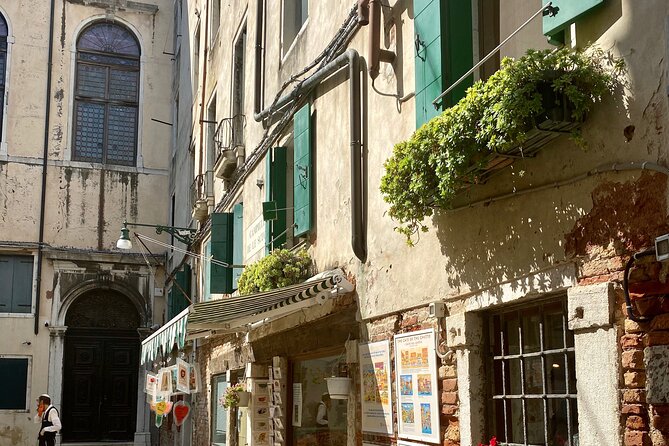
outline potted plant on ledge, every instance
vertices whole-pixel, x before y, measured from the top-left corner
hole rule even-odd
[[[410,138],[395,145],[392,156],[384,163],[386,172],[381,181],[380,189],[386,202],[390,203],[389,216],[400,223],[396,230],[406,236],[409,244],[413,244],[412,237],[421,231],[428,231],[422,219],[432,215],[436,208],[448,209],[459,192],[472,185],[484,182],[496,171],[511,164],[517,158],[532,156],[552,139],[564,133],[570,133],[578,145],[585,145],[577,129],[593,106],[617,85],[617,79],[624,67],[622,60],[609,58],[600,50],[576,51],[566,48],[555,50],[531,50],[521,59],[504,58],[501,68],[486,81],[479,81],[467,90],[465,97],[456,104],[422,126]]]
[[[221,404],[224,408],[229,409],[235,407],[248,407],[250,398],[250,392],[246,391],[244,383],[238,383],[227,388],[222,400]]]

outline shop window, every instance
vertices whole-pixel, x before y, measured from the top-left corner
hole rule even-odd
[[[116,23],[102,22],[87,27],[80,35],[77,44],[76,85],[74,108],[74,117],[73,160],[117,165],[132,166],[136,164],[140,70],[140,49],[138,41],[128,29]]]
[[[292,428],[290,442],[292,446],[306,446],[317,445],[346,446],[347,406],[347,400],[329,399],[325,378],[337,373],[340,366],[341,356],[337,355],[292,361],[292,386],[301,388],[301,407],[295,407],[295,400],[291,406],[293,413],[297,408],[297,413],[290,414]]]
[[[20,256],[0,255],[0,282],[3,286],[0,296],[0,313],[32,313],[33,279],[33,256]]]
[[[4,385],[3,391],[0,394],[0,410],[18,410],[23,411],[28,410],[27,404],[28,398],[28,384],[30,361],[28,357],[0,357],[0,380]]]
[[[282,45],[282,54],[285,56],[290,49],[293,43],[306,21],[308,16],[308,0],[283,0],[283,14]]]
[[[226,439],[228,428],[228,410],[223,405],[226,389],[230,386],[225,374],[212,376],[211,389],[212,394],[211,403],[211,430],[212,445],[217,446],[226,444]]]
[[[491,401],[489,405],[489,434],[497,437],[499,441],[506,444],[572,446],[578,446],[578,413],[577,409],[574,346],[573,333],[567,329],[566,299],[509,310],[491,315],[489,327],[491,348]]]

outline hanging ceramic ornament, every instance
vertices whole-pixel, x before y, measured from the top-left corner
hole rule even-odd
[[[162,402],[157,402],[155,406],[155,411],[157,415],[163,416],[169,414],[174,404],[170,401],[160,401]]]
[[[156,413],[155,424],[156,427],[160,428],[162,425],[163,420],[163,416]]]
[[[190,413],[190,407],[188,403],[182,400],[174,404],[173,410],[173,414],[176,426],[181,426],[188,417]]]

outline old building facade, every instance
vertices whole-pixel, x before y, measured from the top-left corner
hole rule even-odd
[[[542,14],[542,1],[478,2],[318,2],[303,0],[228,2],[200,0],[184,2],[176,21],[178,54],[174,179],[171,188],[176,226],[198,225],[192,256],[174,258],[170,268],[191,274],[185,353],[201,368],[202,391],[190,396],[192,436],[169,436],[169,444],[392,444],[399,440],[421,444],[476,445],[493,437],[512,444],[666,444],[667,383],[657,368],[667,351],[662,263],[632,260],[629,287],[623,287],[628,259],[667,231],[666,100],[667,7],[663,2],[553,2],[561,11]],[[429,227],[413,248],[395,230],[379,187],[391,149],[437,113],[431,101],[510,34],[512,38],[471,76],[486,79],[506,56],[520,57],[529,49],[549,49],[561,44],[579,49],[592,42],[628,66],[620,87],[596,106],[580,127],[587,151],[565,136],[550,141],[537,156],[525,157],[486,181],[461,191],[450,210],[440,210],[424,222]],[[273,294],[235,298],[239,271],[277,247],[307,248],[320,275],[298,289],[279,289]],[[371,429],[368,418],[363,355],[370,344],[389,351],[390,418]],[[411,332],[434,337],[424,375],[403,374],[403,343],[412,340]],[[349,376],[353,383],[347,400],[332,400],[325,435],[316,410],[331,374]],[[301,292],[329,275],[356,288],[333,285],[324,302],[300,300]],[[228,410],[221,405],[227,388],[240,380],[251,393],[251,406]],[[651,308],[645,317],[627,313],[624,289]],[[268,303],[296,295],[281,311]],[[277,208],[276,217],[263,216],[263,202]],[[462,84],[449,99],[453,101],[465,92]],[[183,166],[192,168],[193,178],[181,174]],[[424,392],[412,400],[411,385]],[[257,417],[269,409],[269,421]]]
[[[59,443],[119,441],[129,444],[149,444],[148,410],[139,376],[139,341],[149,333],[151,325],[164,322],[163,269],[165,248],[153,247],[154,258],[116,249],[117,234],[124,221],[148,224],[166,224],[169,206],[165,197],[169,179],[170,121],[171,44],[173,8],[171,0],[146,2],[55,0],[51,1],[0,1],[1,78],[3,95],[0,173],[0,275],[4,283],[0,296],[0,375],[5,384],[0,411],[0,445],[35,444],[38,428],[32,421],[37,396],[47,393],[60,412],[63,427]]]

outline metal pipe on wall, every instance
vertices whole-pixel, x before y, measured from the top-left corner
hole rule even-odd
[[[392,63],[396,56],[394,52],[387,50],[381,48],[381,32],[382,6],[380,0],[363,0],[363,2],[369,4],[370,41],[369,43],[368,62],[369,63],[368,70],[370,77],[374,79],[379,76],[380,62]]]
[[[39,226],[37,261],[36,286],[36,302],[34,320],[34,333],[36,336],[39,332],[40,300],[41,288],[44,236],[46,204],[47,161],[48,157],[49,133],[52,76],[53,54],[54,30],[55,0],[51,0],[50,9],[47,72],[46,94],[45,117],[43,151],[41,189]]]

